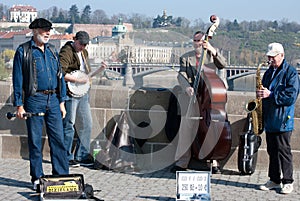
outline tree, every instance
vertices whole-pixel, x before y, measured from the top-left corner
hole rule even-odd
[[[58,14],[58,9],[55,5],[53,8],[52,6],[52,14],[50,18],[51,21],[55,23],[59,22],[57,20],[59,13]],[[50,10],[49,8],[48,10]]]
[[[4,15],[4,8],[3,4],[0,4],[0,20],[3,19]]]
[[[55,6],[53,8],[51,20],[52,18],[52,20],[57,18],[58,16],[58,8]]]
[[[181,28],[180,26],[181,31],[186,31],[188,30],[190,26],[190,22],[187,18],[181,17]],[[181,32],[183,33],[185,32]]]
[[[194,22],[194,26],[196,29],[204,31],[205,29],[206,24],[205,24],[203,20],[199,18],[200,19],[196,19]],[[180,26],[182,26],[182,18],[181,17],[177,18],[180,19]]]
[[[142,26],[144,26],[143,22],[145,22],[147,18],[146,17],[146,16],[141,14],[135,13],[134,12],[131,16],[130,18],[129,16],[129,23],[132,23],[135,29],[136,28],[145,28]]]
[[[4,61],[7,62],[12,59],[13,59],[15,52],[14,50],[9,49],[5,49],[2,53],[2,58],[4,58]]]
[[[88,4],[84,9],[81,16],[81,23],[85,24],[89,24],[91,21],[91,8]]]
[[[273,21],[271,27],[276,30],[277,30],[279,26],[277,21]]]
[[[59,13],[58,17],[56,19],[57,24],[58,23],[62,23],[66,22],[66,16],[65,18],[66,15],[62,12],[65,12],[61,10]]]
[[[52,17],[52,13],[53,7],[50,8],[46,10],[44,10],[38,11],[38,17],[41,17],[46,19],[50,19]]]
[[[1,53],[0,54],[0,80],[5,79],[11,74],[11,72],[12,64],[8,65],[7,64],[13,59],[15,51],[13,50],[6,49]],[[9,65],[9,69],[8,67]]]
[[[92,15],[92,19],[91,20],[92,24],[108,24],[110,22],[105,12],[106,11],[100,10],[102,9],[98,9],[94,11]]]
[[[239,24],[238,23],[236,19],[232,22],[228,22],[226,26],[227,26],[227,30],[230,31],[235,31],[240,30]]]
[[[68,16],[69,20],[68,20],[71,24],[80,23],[80,20],[79,13],[78,9],[76,5],[72,5],[68,13]]]
[[[174,22],[175,26],[176,26],[180,27],[181,25],[182,19],[183,18],[179,17],[175,19],[174,18]]]

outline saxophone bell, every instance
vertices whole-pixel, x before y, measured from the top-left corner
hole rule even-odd
[[[256,110],[258,106],[258,103],[256,99],[252,99],[254,100],[250,100],[245,106],[245,109],[247,113],[250,113]]]

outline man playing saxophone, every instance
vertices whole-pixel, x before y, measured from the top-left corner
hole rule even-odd
[[[260,190],[269,190],[277,188],[281,188],[280,193],[287,194],[291,193],[293,190],[293,158],[290,143],[291,134],[294,127],[294,117],[295,103],[297,99],[299,91],[299,77],[296,69],[285,60],[284,47],[279,43],[272,43],[268,45],[268,50],[266,54],[271,65],[264,74],[262,80],[262,88],[257,90],[256,94],[258,98],[262,98],[262,107],[264,123],[264,127],[266,135],[267,152],[269,156],[269,162],[268,175],[270,179],[267,183],[260,186]]]

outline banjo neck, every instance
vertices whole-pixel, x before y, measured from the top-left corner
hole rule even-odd
[[[90,78],[96,75],[101,72],[106,68],[102,66],[104,65],[102,63],[101,66],[100,66],[94,71],[89,72],[88,75]]]

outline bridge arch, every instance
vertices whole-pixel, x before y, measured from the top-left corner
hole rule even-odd
[[[256,83],[256,74],[257,66],[228,66],[223,70],[225,70],[224,75],[226,78],[228,85],[228,90],[235,91],[255,91]],[[172,71],[178,72],[179,68],[179,65],[167,64],[133,64],[135,63],[129,65],[131,69],[132,78],[135,82],[135,84],[138,83],[137,86],[143,86],[144,82],[144,77],[159,72],[167,71],[174,72]],[[111,75],[106,78],[113,80],[120,80],[124,79],[124,75],[126,70],[126,65],[118,63],[109,67],[106,73]],[[261,75],[262,76],[268,67],[261,67]],[[297,68],[298,72],[300,70]]]

